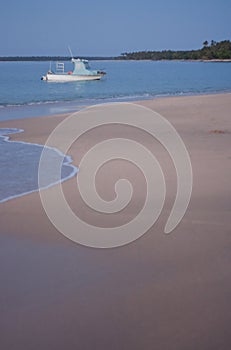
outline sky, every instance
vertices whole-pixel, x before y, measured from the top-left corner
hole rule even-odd
[[[213,40],[217,41],[231,39],[231,23],[230,19],[231,9],[231,0],[225,0],[140,0],[89,0],[85,1],[75,0],[68,0],[64,1],[58,0],[5,0],[0,3],[0,56],[63,55],[69,55],[67,47],[70,46],[75,56],[112,56],[127,52],[147,50],[181,49],[183,50],[200,48],[205,40]]]

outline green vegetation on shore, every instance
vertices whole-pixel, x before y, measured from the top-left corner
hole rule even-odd
[[[231,43],[228,39],[220,42],[216,42],[212,39],[210,46],[207,40],[203,44],[202,48],[197,50],[179,51],[166,50],[160,51],[144,51],[128,53],[124,53],[121,55],[121,59],[130,60],[222,60],[231,59]]]
[[[203,44],[203,48],[196,50],[185,50],[175,51],[171,50],[155,51],[143,51],[127,53],[128,52],[123,53],[119,56],[115,57],[92,57],[82,57],[89,60],[231,60],[231,41],[227,40],[216,42],[213,39],[209,45],[207,39]],[[6,56],[4,57],[0,57],[0,61],[65,61],[70,60],[70,57],[66,56]]]

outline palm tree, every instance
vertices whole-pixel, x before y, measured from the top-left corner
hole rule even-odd
[[[203,46],[206,47],[208,47],[208,43],[209,44],[207,40],[203,42]]]

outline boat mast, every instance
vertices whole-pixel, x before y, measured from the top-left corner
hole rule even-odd
[[[73,54],[71,49],[69,45],[68,48],[68,49],[70,53],[72,60],[73,58]]]

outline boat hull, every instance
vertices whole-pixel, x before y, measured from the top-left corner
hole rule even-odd
[[[99,80],[102,78],[103,74],[91,75],[84,75],[66,74],[49,74],[49,73],[45,75],[47,76],[42,77],[42,81],[43,80],[54,82],[65,82],[82,81]]]

